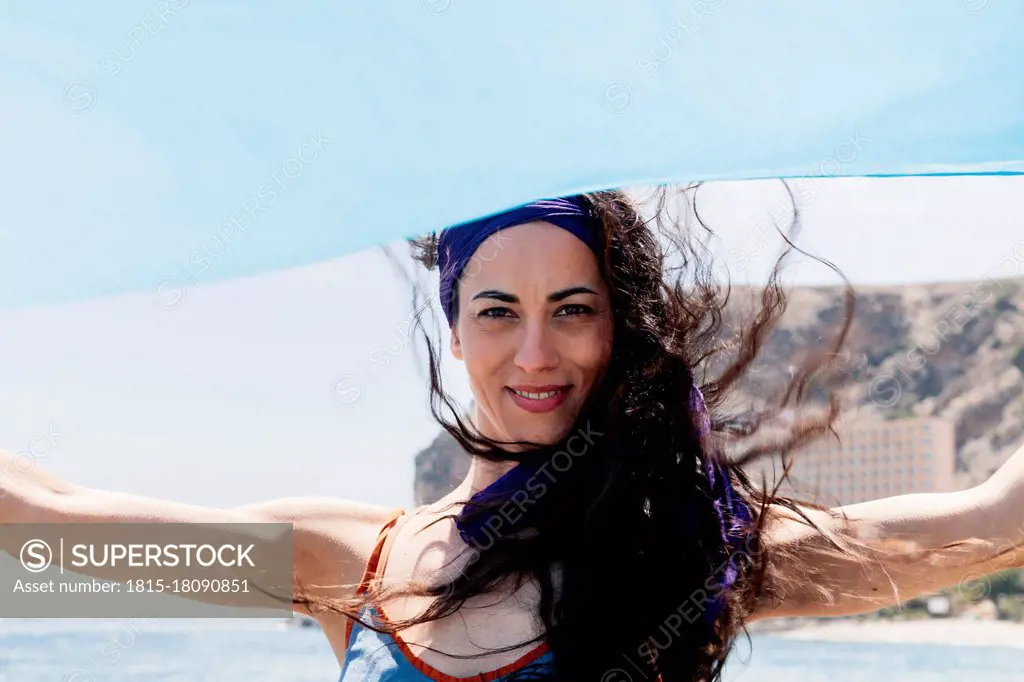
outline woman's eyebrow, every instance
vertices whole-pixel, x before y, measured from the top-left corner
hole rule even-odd
[[[483,298],[489,298],[508,303],[519,303],[519,298],[512,294],[498,290],[483,290],[474,295],[471,300],[475,300]]]
[[[597,295],[597,292],[585,286],[574,286],[554,292],[548,296],[548,301],[553,302],[557,302],[574,295],[581,294],[586,294]],[[471,300],[475,300],[485,298],[495,299],[507,303],[519,303],[520,299],[513,294],[498,290],[483,290],[474,295]]]
[[[598,295],[596,291],[584,286],[576,286],[556,291],[548,296],[548,300],[551,302],[556,302],[577,294],[587,294]]]

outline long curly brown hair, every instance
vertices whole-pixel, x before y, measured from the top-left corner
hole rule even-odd
[[[800,221],[794,202],[791,225],[779,231],[783,249],[747,320],[736,313],[733,288],[720,282],[708,246],[712,232],[696,210],[697,185],[678,189],[658,188],[643,206],[619,190],[584,195],[603,222],[605,247],[600,264],[611,293],[615,333],[610,364],[570,434],[599,434],[530,504],[508,532],[494,533],[486,547],[470,547],[455,576],[387,590],[380,588],[339,603],[300,592],[294,600],[310,609],[337,610],[373,629],[387,633],[452,615],[473,595],[512,590],[530,580],[541,589],[539,616],[555,662],[555,677],[565,680],[609,680],[632,667],[668,682],[720,679],[723,665],[748,616],[779,587],[778,557],[761,540],[770,505],[798,510],[796,501],[779,493],[786,467],[772,480],[752,484],[749,463],[768,454],[786,459],[800,448],[831,431],[839,409],[840,352],[853,315],[853,293],[847,283],[845,316],[828,344],[806,355],[775,399],[750,400],[743,386],[787,304],[780,274]],[[476,433],[441,384],[438,326],[431,333],[422,315],[417,320],[428,350],[432,413],[440,424],[472,455],[494,461],[544,461],[567,449],[567,441],[513,450]],[[432,604],[416,618],[390,623],[367,616],[367,607],[402,594],[432,595]],[[694,385],[704,394],[712,423],[709,433],[699,429],[689,403]],[[430,269],[437,265],[437,235],[411,241],[417,259]],[[765,423],[784,424],[772,438],[756,438]],[[745,514],[721,501],[730,492],[738,496]],[[422,289],[415,289],[415,310],[426,311]],[[518,677],[544,677],[544,671],[523,670]],[[725,472],[725,481],[711,481],[714,470]],[[491,514],[500,503],[472,512]],[[800,406],[820,407],[803,416]]]

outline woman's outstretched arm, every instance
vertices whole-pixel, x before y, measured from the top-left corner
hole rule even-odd
[[[195,523],[195,542],[203,542],[204,533],[218,533],[199,525],[281,523],[292,524],[292,543],[295,580],[308,590],[311,586],[325,586],[323,596],[346,597],[352,591],[344,586],[356,585],[362,576],[365,561],[388,514],[388,509],[329,498],[286,498],[253,505],[223,509],[184,504],[130,494],[90,489],[67,482],[37,467],[25,473],[19,469],[13,453],[0,450],[0,524],[25,523]],[[87,574],[117,580],[123,577],[109,570],[81,569]],[[0,551],[17,553],[19,548],[0,545]],[[201,592],[190,598],[206,600]],[[216,596],[210,592],[208,601],[216,601]]]
[[[963,491],[904,495],[845,506],[828,511],[805,509],[809,517],[834,540],[859,552],[859,558],[837,550],[827,537],[789,510],[773,507],[764,532],[763,544],[770,563],[769,588],[750,619],[797,616],[837,616],[868,612],[1007,569],[1024,566],[1024,447],[1020,448],[986,483]]]

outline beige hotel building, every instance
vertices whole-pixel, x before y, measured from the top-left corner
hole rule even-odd
[[[897,420],[872,422],[860,421],[837,427],[840,439],[831,436],[806,447],[793,457],[787,484],[779,491],[803,499],[810,499],[827,506],[843,505],[901,494],[949,491],[953,489],[956,457],[954,423],[938,418],[911,418]],[[769,471],[768,478],[770,484],[773,478]]]

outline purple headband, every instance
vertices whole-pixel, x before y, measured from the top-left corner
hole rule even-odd
[[[454,322],[454,303],[457,282],[472,255],[488,237],[500,230],[534,221],[546,221],[568,231],[588,245],[595,253],[599,252],[602,232],[600,219],[581,195],[568,197],[540,200],[493,216],[447,228],[441,232],[438,244],[438,265],[440,273],[440,299],[443,310],[450,325]]]

